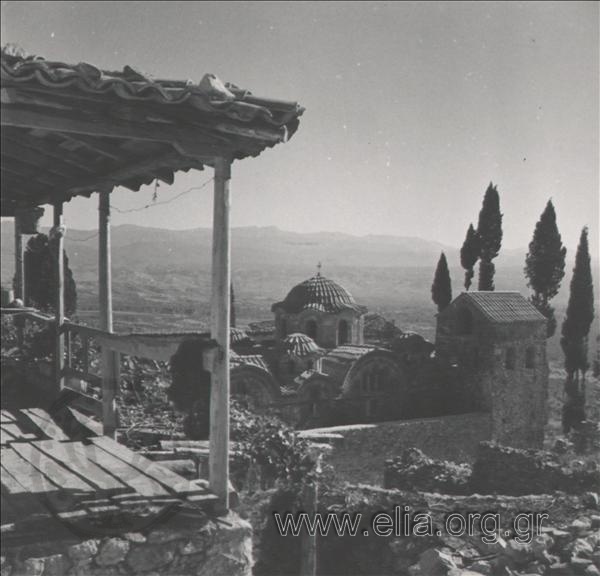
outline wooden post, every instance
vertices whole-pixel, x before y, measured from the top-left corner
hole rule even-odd
[[[55,300],[55,352],[54,363],[55,383],[57,390],[57,394],[63,388],[64,380],[63,370],[64,368],[64,334],[63,330],[65,309],[64,284],[64,232],[63,203],[61,202],[54,205],[53,218],[53,222],[52,241],[54,245],[57,275],[56,273]]]
[[[229,188],[231,160],[220,157],[215,159],[214,174],[213,238],[212,255],[211,333],[212,337],[218,345],[211,372],[210,429],[209,478],[210,488],[219,498],[224,509],[229,509],[229,406],[230,386],[229,361],[230,287],[231,281],[230,248],[230,225],[229,221],[230,203],[230,192]]]
[[[24,306],[27,306],[25,294],[24,260],[20,217],[15,213],[14,222],[14,238],[15,260],[15,272],[14,299],[21,299]],[[25,323],[24,319],[19,319],[13,323],[16,329],[18,349],[23,350],[24,346],[24,331]]]
[[[27,305],[25,293],[25,277],[24,262],[23,247],[21,229],[21,224],[19,216],[15,215],[14,220],[14,233],[15,237],[14,241],[15,249],[15,291],[14,298],[21,299],[24,305]]]
[[[81,335],[82,343],[83,370],[83,374],[89,374],[89,337],[86,335]]]
[[[111,255],[110,232],[110,191],[101,191],[99,195],[99,299],[100,329],[109,332],[113,332],[112,302]],[[103,413],[103,431],[106,436],[114,437],[117,425],[116,398],[119,374],[119,354],[103,346],[101,357],[102,395]]]

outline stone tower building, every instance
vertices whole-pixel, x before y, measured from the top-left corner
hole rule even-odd
[[[366,307],[357,304],[351,294],[341,286],[319,274],[295,286],[282,301],[273,305],[271,310],[275,313],[276,339],[280,342],[291,334],[300,332],[312,338],[319,347],[330,349],[345,344],[363,344],[364,315],[367,311]]]
[[[472,408],[491,412],[493,440],[512,446],[542,446],[547,413],[548,368],[546,354],[546,319],[533,305],[517,292],[464,292],[437,316],[436,355],[451,366],[464,394],[463,401]]]

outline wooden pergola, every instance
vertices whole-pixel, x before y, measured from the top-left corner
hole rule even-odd
[[[127,66],[120,72],[107,72],[85,63],[73,65],[3,51],[1,63],[2,96],[1,215],[15,217],[17,298],[25,298],[21,236],[23,215],[45,204],[53,205],[53,235],[58,274],[54,323],[56,331],[55,374],[58,389],[64,385],[65,316],[63,247],[65,234],[63,204],[75,196],[99,195],[99,302],[102,351],[102,409],[104,433],[113,436],[116,426],[115,396],[117,389],[119,351],[144,347],[143,335],[128,341],[113,333],[111,282],[110,221],[110,193],[118,186],[136,191],[156,180],[172,184],[175,171],[202,170],[207,166],[214,169],[214,199],[212,265],[211,335],[217,347],[205,356],[211,372],[210,487],[228,508],[229,384],[230,252],[230,182],[232,161],[259,155],[264,149],[286,141],[296,132],[303,109],[297,103],[258,98],[207,73],[197,85],[193,82],[153,79]]]

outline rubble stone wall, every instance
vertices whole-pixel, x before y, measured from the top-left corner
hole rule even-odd
[[[252,572],[252,530],[250,524],[231,511],[227,516],[214,519],[208,519],[199,527],[195,527],[192,520],[180,519],[175,523],[170,521],[149,531],[130,533],[110,537],[68,538],[51,540],[41,543],[8,546],[3,543],[2,556],[2,576],[107,576],[142,574],[156,576],[250,576]]]
[[[557,490],[572,493],[579,493],[589,490],[597,490],[600,485],[600,470],[595,462],[583,463],[572,462],[570,466],[562,466],[552,453],[533,450],[521,450],[483,441],[479,447],[470,482],[472,491],[482,493],[496,493],[510,495],[537,494],[552,493]]]
[[[333,441],[333,447],[325,460],[334,466],[337,475],[348,482],[383,485],[383,473],[386,460],[402,453],[406,448],[417,447],[430,457],[459,462],[472,462],[479,442],[491,439],[491,419],[488,413],[471,413],[459,415],[401,421],[331,427],[306,431],[303,433],[314,441],[319,441],[319,434],[340,435],[341,439]]]

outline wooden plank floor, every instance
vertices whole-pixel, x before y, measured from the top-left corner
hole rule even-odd
[[[1,482],[2,486],[2,526],[15,525],[27,518],[62,517],[79,520],[88,516],[108,515],[112,519],[120,514],[131,514],[149,507],[173,505],[203,509],[217,499],[202,482],[191,481],[152,461],[107,437],[95,436],[72,439],[46,411],[38,408],[16,411],[2,410]],[[94,427],[89,421],[86,426],[87,430]]]

